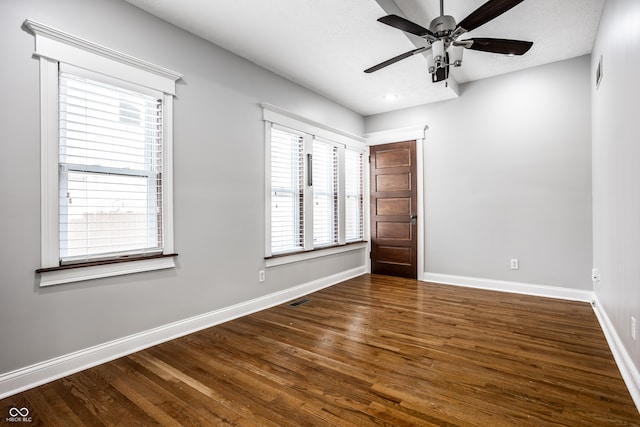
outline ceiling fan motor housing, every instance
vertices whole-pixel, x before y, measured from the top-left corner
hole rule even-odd
[[[441,38],[449,36],[456,28],[456,21],[452,16],[448,15],[444,15],[436,18],[431,21],[429,29],[436,37]]]

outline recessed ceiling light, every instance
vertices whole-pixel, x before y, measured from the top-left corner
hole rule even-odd
[[[394,101],[398,99],[398,96],[395,94],[388,94],[384,96],[384,100],[388,102],[390,102]]]

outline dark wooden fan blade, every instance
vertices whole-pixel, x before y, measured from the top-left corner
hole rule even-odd
[[[492,20],[519,4],[525,0],[489,0],[465,18],[458,24],[458,28],[461,28],[468,32]]]
[[[371,73],[381,69],[397,62],[404,59],[427,50],[426,46],[407,52],[385,61],[370,68],[369,68],[363,72],[367,73]]]
[[[418,36],[433,35],[429,30],[423,27],[408,20],[397,15],[391,14],[378,19],[378,21],[385,24],[401,30]]]
[[[534,42],[516,40],[489,38],[470,38],[472,39],[461,40],[460,43],[472,41],[471,46],[467,47],[468,49],[487,52],[512,55],[522,55],[528,51],[532,46]]]

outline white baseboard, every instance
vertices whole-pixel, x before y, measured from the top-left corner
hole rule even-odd
[[[631,396],[639,412],[640,412],[640,373],[634,364],[633,360],[625,348],[611,321],[603,307],[595,296],[592,306],[606,338],[615,360]]]
[[[575,301],[590,302],[593,300],[593,291],[581,290],[543,285],[478,278],[424,272],[422,279],[424,281],[459,286],[490,290],[515,293]]]
[[[362,266],[251,300],[128,336],[29,366],[0,375],[0,399],[4,398],[63,377],[161,343],[259,311],[275,306],[366,273],[366,267]]]

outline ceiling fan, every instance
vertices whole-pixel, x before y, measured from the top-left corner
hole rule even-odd
[[[428,29],[397,15],[387,15],[377,20],[382,23],[423,38],[427,41],[428,45],[406,52],[367,69],[364,73],[371,73],[414,55],[431,50],[427,58],[429,72],[432,76],[432,81],[437,82],[448,79],[449,66],[458,67],[462,65],[462,58],[464,49],[511,55],[523,55],[532,47],[533,42],[528,41],[492,38],[471,38],[460,40],[460,36],[481,26],[506,12],[525,0],[489,0],[457,24],[454,18],[449,15],[444,15],[444,0],[440,0],[440,16],[432,20]]]

